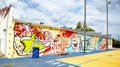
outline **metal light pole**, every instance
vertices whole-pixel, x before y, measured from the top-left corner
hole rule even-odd
[[[106,21],[107,25],[106,23],[107,27],[106,25],[107,29],[106,27],[107,31],[106,29],[107,35],[107,44],[106,42],[107,46],[107,51],[108,49],[108,6],[111,2],[107,0],[106,1]]]
[[[86,46],[86,0],[84,0],[84,52],[85,54]]]

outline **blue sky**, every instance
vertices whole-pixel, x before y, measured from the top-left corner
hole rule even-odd
[[[10,4],[12,4],[14,5],[13,10],[14,8],[13,15],[15,19],[17,19],[25,21],[29,21],[31,22],[38,23],[42,21],[43,22],[47,25],[59,27],[65,26],[70,27],[76,28],[75,27],[78,21],[84,22],[84,10],[83,8],[84,4],[84,0],[0,0],[0,8],[7,6]],[[106,1],[104,0],[86,0],[87,2],[87,25],[95,29],[97,33],[98,32],[103,32],[101,33],[106,34]],[[120,34],[120,19],[119,21],[120,15],[120,0],[110,0],[111,2],[111,4],[109,6],[109,34],[112,34],[112,38],[113,37],[117,39]]]

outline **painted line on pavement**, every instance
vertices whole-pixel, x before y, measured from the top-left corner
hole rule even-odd
[[[76,65],[75,65],[64,62],[63,62],[56,60],[48,60],[50,61],[46,61],[46,63],[50,64],[56,67],[81,67]]]

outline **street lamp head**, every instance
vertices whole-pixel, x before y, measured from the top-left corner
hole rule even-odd
[[[111,2],[107,0],[106,0],[107,4],[111,4]]]

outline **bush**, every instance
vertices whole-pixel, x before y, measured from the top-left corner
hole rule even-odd
[[[113,47],[118,48],[120,48],[120,42],[119,41],[117,42],[113,42]]]

